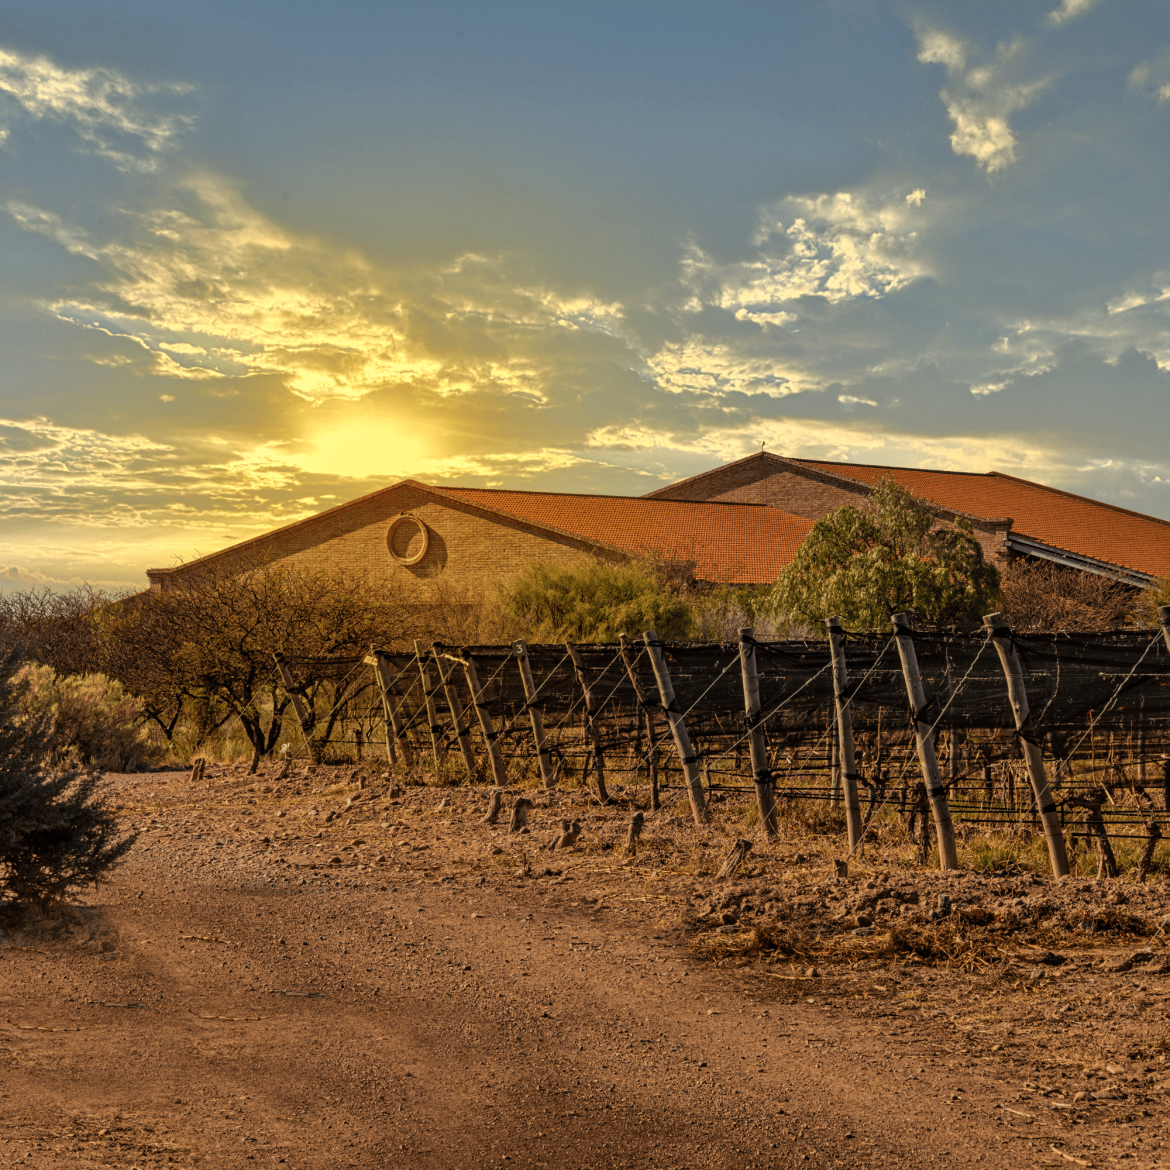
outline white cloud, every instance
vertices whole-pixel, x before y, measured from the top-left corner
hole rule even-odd
[[[773,356],[755,357],[741,352],[731,345],[692,338],[679,342],[668,342],[646,361],[646,374],[658,388],[668,393],[718,397],[734,392],[782,397],[805,390],[821,388],[799,372],[786,368]]]
[[[939,30],[925,29],[920,32],[918,58],[919,62],[945,65],[950,70],[960,70],[965,66],[966,55],[961,41],[951,35]]]
[[[687,306],[696,311],[706,304],[732,311],[738,320],[771,326],[789,326],[798,319],[790,303],[802,297],[817,296],[832,304],[856,298],[875,299],[893,293],[929,271],[918,252],[914,210],[922,200],[896,197],[884,202],[846,192],[788,199],[762,217],[754,241],[759,247],[753,259],[721,266],[695,245],[684,256],[682,277],[691,294]]]
[[[148,108],[144,99],[189,94],[194,88],[185,84],[142,85],[109,68],[66,69],[43,56],[30,56],[0,46],[0,93],[7,94],[27,115],[36,120],[50,120],[70,125],[92,151],[107,157],[124,167],[150,168],[152,156],[164,150],[191,122],[190,116],[158,113]]]
[[[1082,16],[1095,6],[1097,0],[1061,0],[1060,6],[1047,14],[1046,21],[1051,24],[1057,26]]]
[[[1157,57],[1141,63],[1132,70],[1128,80],[1132,88],[1142,91],[1160,105],[1170,101],[1170,48],[1166,48]]]
[[[546,402],[550,369],[510,341],[551,327],[623,338],[623,306],[584,295],[563,296],[543,287],[515,287],[497,261],[468,255],[441,272],[386,272],[362,255],[314,238],[290,234],[251,208],[229,182],[207,175],[188,180],[178,193],[190,206],[123,214],[126,232],[101,245],[51,211],[12,201],[7,207],[16,223],[102,265],[106,275],[87,294],[59,300],[48,306],[60,319],[135,343],[150,356],[144,372],[183,380],[210,380],[259,374],[277,375],[293,393],[306,400],[357,399],[386,386],[407,385],[445,395],[484,390]],[[485,350],[506,352],[505,358],[475,356]],[[495,334],[497,344],[483,346],[484,336]]]
[[[918,32],[919,48],[918,59],[924,63],[945,65],[951,83],[939,93],[954,127],[949,141],[955,154],[970,156],[988,173],[999,171],[1017,161],[1019,141],[1010,123],[1011,115],[1027,107],[1049,83],[1047,79],[1011,82],[1008,76],[1022,52],[1023,42],[1019,40],[1000,45],[990,62],[967,67],[968,56],[960,43],[947,34],[928,28],[920,28]]]

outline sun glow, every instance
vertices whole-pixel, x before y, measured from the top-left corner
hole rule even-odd
[[[338,475],[356,478],[376,477],[389,482],[416,474],[430,456],[430,445],[426,438],[413,430],[410,424],[400,420],[379,419],[375,420],[355,420],[325,429],[305,441],[303,452],[292,457],[307,472],[325,475]]]

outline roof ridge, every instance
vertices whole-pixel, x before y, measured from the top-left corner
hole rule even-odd
[[[708,500],[679,500],[653,497],[652,495],[630,496],[595,493],[555,492],[524,489],[484,488],[455,486],[432,489],[442,491],[471,491],[515,495],[562,497],[577,499],[608,499],[642,503],[697,505],[707,505],[727,507],[771,508],[765,504],[742,501]]]
[[[804,465],[816,465],[836,467],[861,467],[879,470],[928,472],[935,474],[956,475],[986,478],[1000,473],[994,472],[973,472],[936,468],[912,467],[899,465],[870,464],[866,463],[794,458],[790,461]]]

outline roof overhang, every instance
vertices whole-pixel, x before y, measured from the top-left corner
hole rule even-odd
[[[1009,551],[1050,561],[1068,567],[1102,576],[1133,587],[1143,589],[1153,588],[1159,579],[1154,575],[1144,573],[1055,547],[1015,532],[1009,532],[1005,542]]]

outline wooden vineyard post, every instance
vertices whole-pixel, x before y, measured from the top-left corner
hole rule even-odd
[[[640,707],[645,717],[647,733],[647,761],[651,811],[657,811],[660,806],[660,797],[658,783],[658,739],[651,708],[651,702],[643,687],[638,676],[627,635],[623,632],[619,636],[620,652],[624,666]]]
[[[1054,876],[1060,878],[1067,876],[1069,869],[1066,847],[1056,807],[1051,794],[1039,743],[1031,732],[1025,730],[1030,710],[1024,682],[1023,671],[1008,628],[1000,612],[985,615],[983,620],[989,636],[997,652],[1006,678],[1009,701],[1029,774]]]
[[[474,778],[476,763],[467,726],[463,718],[463,714],[456,689],[451,679],[450,669],[445,665],[445,661],[438,644],[432,643],[432,650],[441,686],[451,717],[457,741],[470,779]]]
[[[749,729],[749,751],[760,819],[769,840],[774,840],[777,834],[777,817],[774,782],[768,758],[767,747],[760,715],[761,709],[756,659],[756,645],[751,627],[739,629],[739,648],[746,721]]]
[[[596,779],[597,795],[601,804],[606,805],[609,801],[605,780],[605,763],[600,736],[596,722],[596,711],[594,695],[585,675],[584,668],[577,648],[567,641],[565,645],[573,666],[576,677],[584,695],[586,733],[590,742]]]
[[[838,759],[841,788],[844,797],[849,847],[851,855],[860,845],[863,829],[857,787],[858,778],[848,691],[848,676],[844,653],[844,637],[838,617],[831,617],[826,620],[832,659],[837,733],[839,748]]]
[[[392,679],[390,658],[386,653],[372,648],[371,654],[365,657],[364,662],[374,667],[378,680],[382,698],[385,718],[385,729],[388,757],[391,764],[397,763],[397,749],[401,750],[404,761],[407,765],[413,764],[413,754],[390,690]]]
[[[319,763],[316,746],[312,738],[312,723],[309,712],[301,696],[296,690],[294,681],[281,653],[276,651],[274,657],[283,685],[291,700],[299,722],[307,752],[311,762],[315,765]]]
[[[440,761],[439,743],[444,729],[438,722],[436,706],[434,700],[435,688],[433,687],[426,661],[427,651],[422,640],[414,640],[415,659],[419,674],[432,747],[434,762],[437,771]]]
[[[493,775],[497,785],[502,788],[507,786],[507,775],[505,763],[498,742],[498,734],[494,729],[492,719],[485,701],[485,695],[480,685],[476,668],[472,657],[468,654],[461,659],[469,690],[486,745]]]
[[[926,712],[926,700],[907,613],[893,615],[892,622],[897,643],[908,697],[914,719],[917,753],[935,824],[941,870],[958,869],[957,852],[952,821],[947,796],[940,777],[933,733]]]
[[[672,682],[657,634],[654,630],[648,630],[642,636],[648,649],[662,705],[668,721],[683,770],[695,824],[702,826],[710,820],[703,789],[701,773],[687,728],[684,715],[678,711]]]
[[[539,769],[546,790],[555,787],[555,776],[543,721],[543,710],[536,700],[537,690],[533,677],[525,640],[513,642],[511,648],[517,659],[538,758]]]

